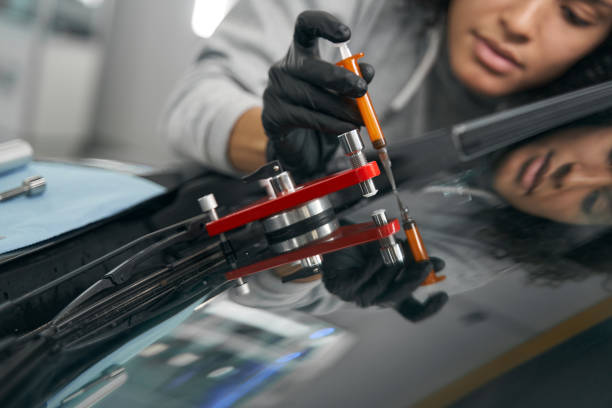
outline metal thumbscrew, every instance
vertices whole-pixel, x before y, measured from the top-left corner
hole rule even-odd
[[[45,191],[46,187],[46,181],[44,177],[40,176],[32,176],[24,179],[21,186],[10,190],[5,191],[0,194],[0,202],[8,200],[17,197],[21,195],[32,196],[40,195]]]

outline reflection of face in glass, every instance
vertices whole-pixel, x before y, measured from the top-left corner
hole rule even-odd
[[[558,132],[522,146],[507,154],[501,161],[495,172],[493,184],[498,193],[514,206],[521,210],[531,214],[562,222],[581,224],[612,224],[612,127],[581,127]]]
[[[558,77],[603,42],[610,32],[612,24],[612,0],[451,0],[448,16],[448,41],[451,66],[456,76],[473,91],[490,96],[500,96],[542,85]]]

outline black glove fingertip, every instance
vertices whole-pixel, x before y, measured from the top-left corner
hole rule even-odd
[[[426,309],[430,308],[434,310],[434,312],[439,310],[448,302],[449,298],[448,294],[444,292],[438,292],[429,296],[425,302],[425,307]]]
[[[435,270],[431,261],[432,260],[428,260],[424,261],[421,261],[416,263],[417,267],[418,278],[421,282],[427,278],[432,271],[433,270]]]
[[[350,28],[346,25],[342,24],[339,24],[337,28],[336,32],[334,36],[334,41],[332,42],[338,43],[345,42],[349,40],[351,36],[351,32]]]
[[[375,70],[373,66],[367,63],[360,63],[359,65],[363,79],[369,84],[371,82],[375,75]]]
[[[359,96],[356,97],[358,97],[362,96],[367,92],[368,88],[368,84],[364,78],[358,77],[358,78],[355,83],[355,90]]]
[[[349,27],[339,21],[336,17],[329,13],[318,10],[307,10],[299,14],[296,20],[294,32],[294,40],[304,47],[311,47],[315,45],[318,37],[324,38],[336,43],[349,41],[351,33]]]
[[[448,296],[445,292],[440,292],[429,296],[423,304],[411,297],[400,304],[396,309],[396,311],[409,321],[418,322],[423,320],[438,312],[448,301]]]
[[[343,77],[337,81],[339,83],[336,87],[338,93],[344,96],[351,98],[358,98],[362,96],[367,92],[368,86],[367,82],[362,78],[352,73],[348,72],[347,71],[347,75],[343,75]]]
[[[446,264],[444,260],[440,258],[436,257],[430,257],[430,260],[432,264],[433,268],[436,273],[442,271],[445,267]]]
[[[430,296],[425,302],[420,310],[413,317],[412,321],[416,322],[421,321],[435,314],[447,303],[448,299],[448,295],[444,292],[440,292]]]

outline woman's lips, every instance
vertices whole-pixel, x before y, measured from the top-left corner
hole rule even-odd
[[[516,60],[506,53],[499,49],[490,41],[474,33],[475,39],[474,52],[478,61],[491,71],[497,74],[502,75],[508,74],[517,69],[521,68],[521,66]]]
[[[536,156],[529,159],[522,165],[517,177],[517,181],[521,187],[525,190],[526,194],[530,194],[541,182],[550,165],[550,160],[553,154],[552,151],[543,156]]]

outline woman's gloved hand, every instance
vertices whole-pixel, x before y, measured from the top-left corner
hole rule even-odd
[[[298,176],[308,176],[323,170],[326,163],[334,153],[338,145],[337,136],[353,129],[361,127],[363,123],[353,98],[362,96],[366,93],[368,84],[374,76],[374,70],[369,64],[360,64],[363,79],[344,68],[322,60],[319,53],[318,39],[323,38],[336,43],[348,41],[351,35],[349,27],[343,24],[331,14],[321,11],[304,11],[296,19],[293,41],[285,57],[273,65],[269,71],[269,81],[263,96],[262,124],[269,139],[267,153],[268,160],[279,159],[286,170]]]
[[[415,322],[422,320],[438,312],[448,300],[448,294],[441,292],[430,295],[423,304],[411,295],[427,277],[432,266],[436,272],[440,272],[444,267],[444,261],[439,258],[432,257],[430,261],[422,262],[410,261],[410,249],[402,242],[407,259],[404,266],[386,267],[380,255],[378,243],[375,242],[324,255],[322,279],[327,290],[345,301],[355,303],[361,307],[366,307],[376,305],[384,307],[394,307],[405,319]]]

